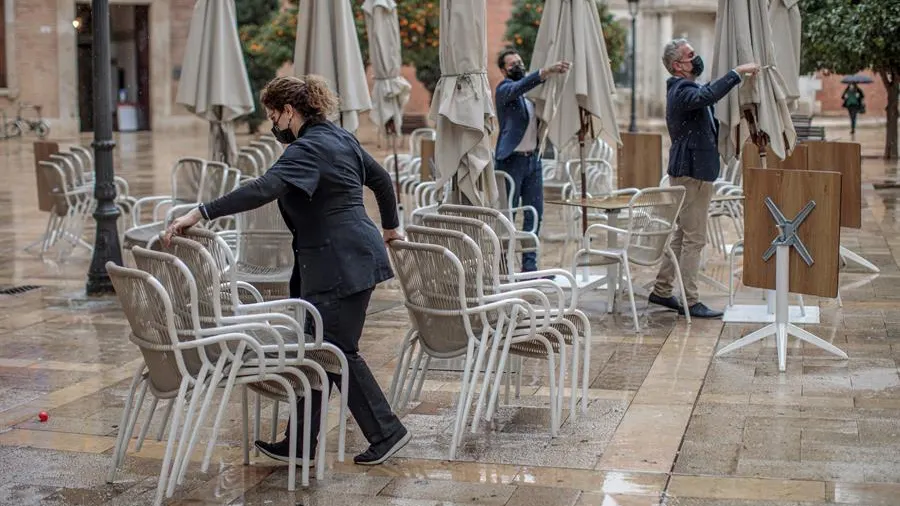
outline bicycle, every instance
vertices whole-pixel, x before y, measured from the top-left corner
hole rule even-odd
[[[42,106],[26,104],[21,102],[17,104],[17,111],[16,118],[7,122],[4,126],[4,137],[8,138],[21,136],[27,131],[33,131],[42,139],[48,137],[50,130],[50,126],[42,117]],[[25,108],[33,108],[37,115],[37,119],[30,119],[23,116],[22,113]]]

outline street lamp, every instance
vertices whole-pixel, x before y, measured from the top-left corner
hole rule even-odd
[[[629,12],[631,16],[631,36],[632,40],[631,49],[631,104],[629,132],[634,133],[638,131],[636,117],[636,21],[639,4],[639,0],[628,0]]]
[[[97,204],[93,215],[96,222],[96,232],[92,260],[89,268],[86,289],[87,295],[101,295],[115,292],[104,264],[110,261],[122,266],[122,256],[117,228],[117,219],[120,214],[115,202],[116,190],[114,182],[113,156],[112,151],[115,145],[112,135],[112,113],[111,102],[112,98],[110,64],[110,21],[109,0],[92,0],[92,11],[91,15],[93,39],[92,50],[94,140],[92,144],[94,151],[94,191]]]

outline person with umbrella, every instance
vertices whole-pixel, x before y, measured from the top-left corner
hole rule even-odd
[[[563,61],[528,74],[522,59],[517,50],[509,48],[500,53],[497,63],[504,77],[496,89],[496,108],[500,127],[495,155],[497,169],[508,173],[514,181],[513,205],[533,206],[537,213],[537,230],[540,229],[543,211],[543,174],[538,152],[538,126],[533,103],[523,95],[541,84],[552,74],[562,74],[568,71],[571,63]],[[537,256],[535,252],[524,252],[522,260],[523,272],[537,271]],[[524,229],[531,230],[535,216],[527,212],[524,217]]]
[[[847,109],[850,117],[851,125],[851,135],[855,134],[855,132],[857,121],[857,114],[865,112],[864,95],[862,91],[857,85],[855,81],[849,83],[842,95],[843,107]]]
[[[740,65],[720,78],[702,86],[695,81],[704,71],[704,62],[686,39],[675,39],[664,46],[662,60],[667,71],[672,75],[667,82],[667,98],[666,119],[671,145],[667,172],[672,186],[683,186],[686,190],[683,206],[678,218],[678,228],[672,241],[672,247],[680,265],[687,304],[691,316],[698,318],[719,318],[723,312],[709,308],[699,301],[697,282],[702,250],[706,243],[707,235],[708,211],[713,192],[713,182],[719,177],[720,163],[717,147],[718,125],[711,108],[741,82],[743,74],[756,74],[760,66],[752,62]],[[667,307],[682,314],[685,310],[672,294],[676,266],[666,257],[658,274],[649,302]]]
[[[277,199],[285,222],[294,235],[295,266],[290,282],[290,296],[303,298],[315,306],[322,317],[324,339],[340,348],[347,358],[349,380],[348,407],[371,446],[353,460],[358,465],[375,465],[384,462],[409,442],[410,434],[392,410],[374,376],[359,351],[358,345],[366,318],[366,311],[375,286],[393,276],[385,244],[400,238],[396,200],[390,175],[362,147],[352,134],[326,119],[338,108],[338,99],[321,76],[273,78],[262,90],[260,100],[273,124],[273,134],[287,149],[264,175],[219,199],[201,204],[188,214],[173,221],[166,231],[166,240],[204,219],[209,220],[258,208]],[[287,463],[291,441],[286,438],[278,443],[256,442],[256,446],[270,457]],[[368,217],[364,204],[363,185],[373,190],[379,207],[382,233]],[[321,391],[313,390],[312,401],[313,411],[311,433],[324,437],[319,428]],[[341,385],[340,378],[329,374],[332,387]],[[315,455],[315,444],[313,440],[309,455]]]

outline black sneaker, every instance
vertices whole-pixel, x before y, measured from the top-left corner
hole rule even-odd
[[[289,463],[289,458],[290,444],[287,438],[277,443],[270,443],[259,440],[255,441],[255,445],[262,453],[271,458],[285,463]],[[296,457],[296,461],[299,466],[302,461],[302,450],[298,447]],[[310,450],[310,462],[314,462],[316,455],[316,448],[314,445]]]
[[[379,465],[391,457],[404,447],[411,440],[411,435],[404,426],[385,440],[377,444],[372,445],[363,453],[354,457],[354,462],[359,465]]]
[[[690,313],[691,317],[700,318],[707,318],[711,319],[715,318],[719,318],[723,316],[723,312],[721,311],[711,309],[706,306],[701,302],[697,302],[689,308]]]
[[[670,296],[666,298],[661,297],[655,293],[651,293],[648,298],[648,301],[653,304],[660,305],[675,311],[683,315],[683,307],[674,296]]]

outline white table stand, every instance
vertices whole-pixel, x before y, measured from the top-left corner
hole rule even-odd
[[[779,236],[766,253],[770,257],[770,251],[775,248],[776,265],[775,316],[774,321],[768,325],[745,336],[719,350],[715,355],[718,357],[774,335],[776,339],[779,371],[784,372],[786,368],[786,356],[787,336],[790,335],[843,358],[848,358],[847,354],[830,343],[795,325],[790,321],[788,299],[789,292],[790,248],[795,247],[807,263],[811,266],[812,260],[796,233],[796,228],[814,207],[813,201],[793,220],[786,220],[769,197],[765,202],[778,222]]]

